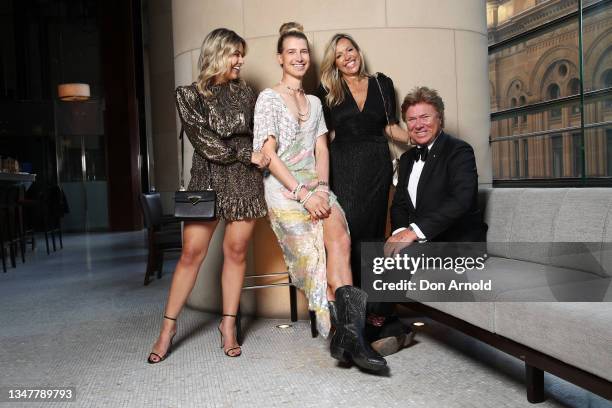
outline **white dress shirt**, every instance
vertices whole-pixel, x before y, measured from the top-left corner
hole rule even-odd
[[[409,197],[415,209],[416,208],[417,198],[417,190],[421,174],[425,164],[425,162],[419,158],[419,160],[415,161],[410,174],[407,188]],[[421,242],[427,239],[418,226],[414,223],[411,223],[410,225]],[[392,236],[408,228],[401,227],[393,231]],[[437,136],[427,147],[429,153],[437,138]]]

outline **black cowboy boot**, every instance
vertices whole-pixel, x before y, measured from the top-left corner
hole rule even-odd
[[[330,306],[330,314],[333,323],[335,319],[335,325],[336,329],[331,341],[330,349],[332,357],[343,362],[347,362],[351,360],[358,366],[364,369],[375,371],[386,369],[387,364],[386,360],[373,350],[369,344],[364,338],[363,334],[365,326],[365,311],[367,298],[367,294],[361,290],[352,286],[347,285],[337,289],[335,294],[336,298],[335,305]]]
[[[336,302],[334,301],[329,301],[328,304],[330,315],[331,325],[334,330],[337,327],[338,323],[337,313]]]

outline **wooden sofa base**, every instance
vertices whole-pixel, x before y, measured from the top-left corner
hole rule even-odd
[[[546,398],[544,392],[544,371],[556,376],[612,401],[612,382],[561,361],[555,358],[499,335],[493,333],[448,314],[423,304],[415,302],[406,302],[401,304],[413,311],[451,327],[524,361],[526,370],[526,378],[527,398],[529,402],[534,403],[543,402]]]

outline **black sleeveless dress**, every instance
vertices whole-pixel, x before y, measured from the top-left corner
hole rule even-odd
[[[388,199],[393,173],[389,148],[384,129],[387,124],[386,112],[390,123],[397,123],[395,92],[391,79],[378,73],[378,80],[385,98],[383,98],[375,77],[368,78],[368,90],[363,110],[359,111],[358,107],[349,89],[345,86],[345,100],[340,104],[330,108],[325,101],[326,92],[321,85],[316,93],[322,102],[328,128],[335,131],[335,137],[330,146],[330,185],[346,215],[350,232],[352,245],[351,260],[354,284],[360,286],[359,243],[363,242],[384,240],[388,207]]]

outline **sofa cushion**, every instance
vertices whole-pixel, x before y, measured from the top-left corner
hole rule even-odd
[[[606,227],[612,220],[608,220],[609,215],[612,208],[612,194],[609,188],[569,188],[560,206],[554,229],[554,233],[551,239],[552,243],[550,264],[558,266],[583,270],[603,276],[612,276],[602,268],[602,260],[603,244]]]
[[[603,280],[600,276],[583,271],[500,257],[489,257],[485,264],[485,269],[481,270],[474,269],[459,275],[452,271],[443,271],[433,270],[425,271],[419,270],[411,279],[417,289],[407,291],[405,296],[415,301],[426,303],[486,301],[498,301],[503,294],[510,293],[503,298],[511,301],[510,297],[515,290],[548,287],[595,280]],[[437,283],[444,282],[448,288],[450,281],[477,283],[481,281],[487,282],[491,279],[491,290],[417,290],[425,286],[420,284],[424,279],[431,283]],[[520,300],[537,300],[540,298],[526,299],[521,296]],[[535,292],[533,296],[539,296],[539,292]]]
[[[535,303],[497,302],[494,307],[496,332],[515,341],[608,380],[612,381],[612,327],[612,302],[541,302]]]
[[[484,210],[484,221],[488,225],[487,238],[487,250],[489,254],[493,256],[508,257],[509,245],[516,203],[526,189],[494,188],[489,191],[488,200],[483,200],[485,205]]]
[[[552,189],[527,189],[517,198],[510,237],[509,251],[507,257],[522,260],[546,264],[550,263],[550,251],[552,244],[554,229],[561,204],[569,189],[550,188]]]
[[[612,302],[612,278],[606,278],[595,276],[594,279],[583,281],[576,281],[559,284],[554,284],[538,287],[533,287],[513,290],[501,293],[497,297],[497,301],[502,302],[509,302],[507,301],[519,302]]]
[[[475,282],[491,280],[491,291],[473,291],[474,300],[487,301],[497,301],[503,295],[508,293],[512,294],[514,290],[556,286],[603,279],[600,276],[579,270],[512,259],[496,257],[490,257],[485,264],[485,270],[471,270],[466,273],[469,282]],[[512,300],[509,295],[505,295],[505,300]],[[534,297],[533,301],[538,300]]]

